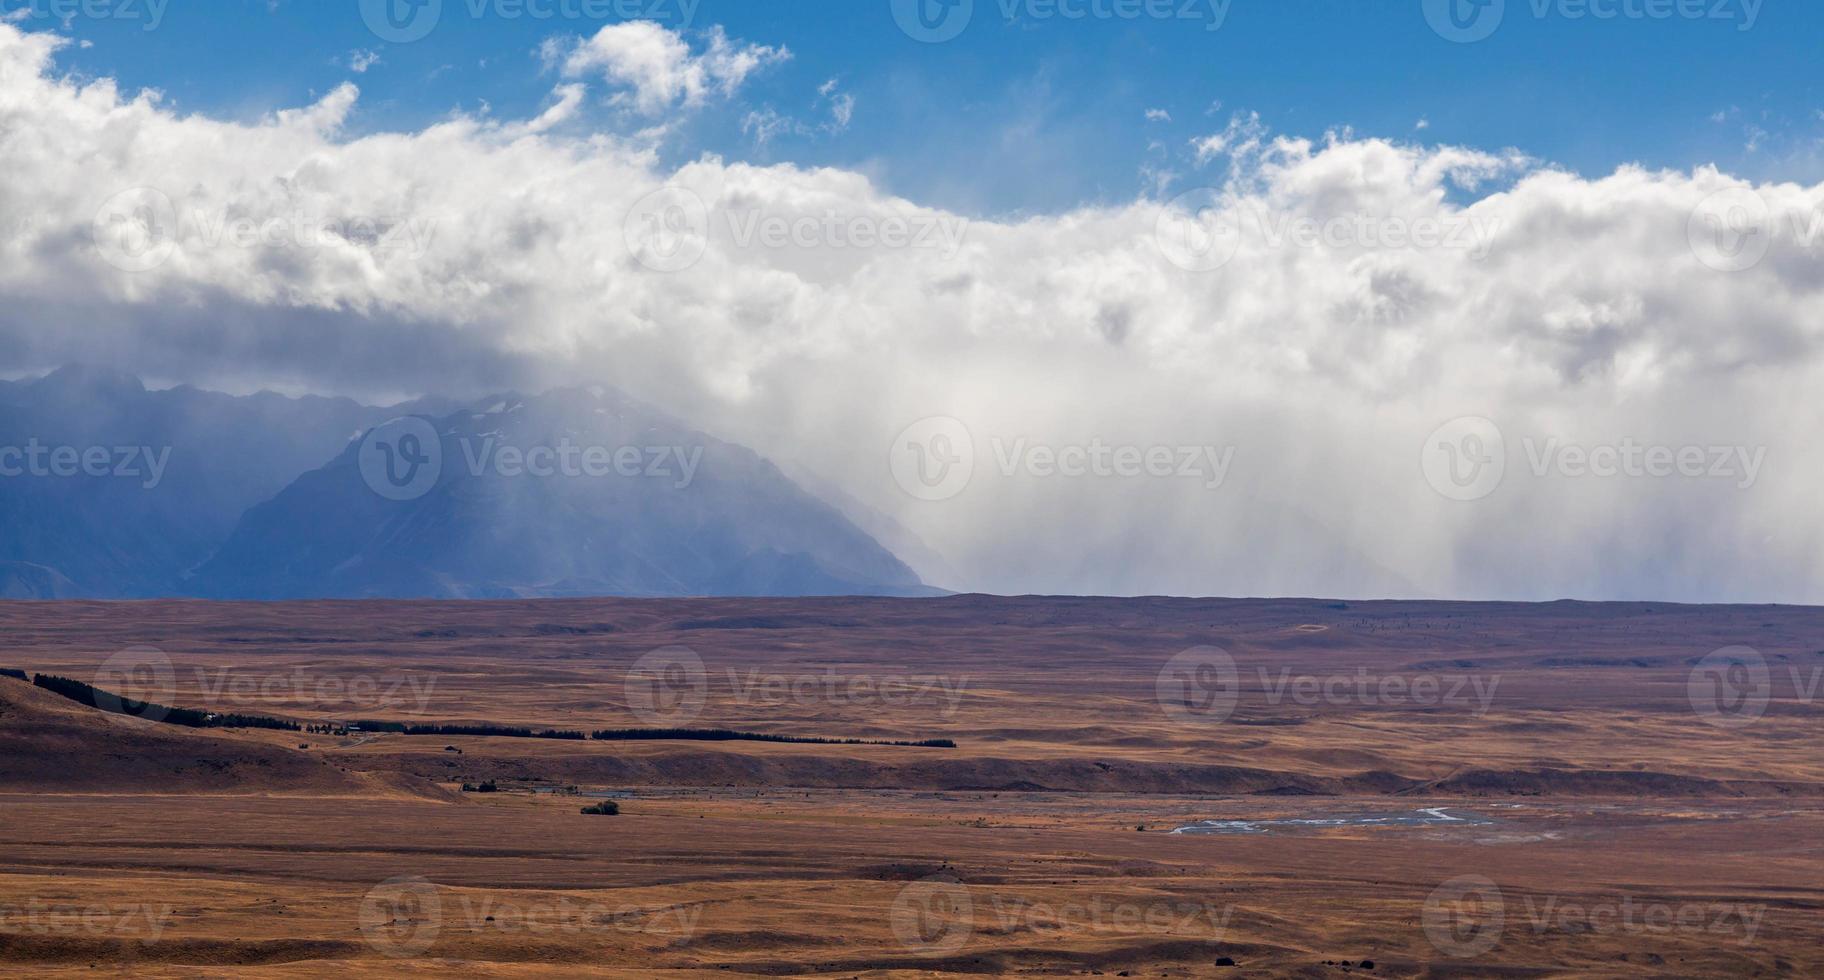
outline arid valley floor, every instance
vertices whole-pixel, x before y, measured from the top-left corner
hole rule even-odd
[[[943,974],[1304,977],[1821,976],[1824,964],[1824,610],[1799,607],[957,597],[927,599],[665,600],[313,603],[0,603],[0,668],[65,677],[180,709],[277,717],[336,732],[189,727],[88,707],[16,678],[0,677],[0,974],[171,976],[933,976]],[[374,729],[371,721],[542,729],[688,729],[863,741],[870,744],[657,738],[614,740],[407,734]],[[618,816],[579,812],[609,799]]]

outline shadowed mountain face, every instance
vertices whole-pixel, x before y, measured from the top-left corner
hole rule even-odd
[[[598,388],[491,397],[442,418],[410,417],[386,423],[250,512],[191,585],[196,594],[226,597],[432,597],[906,594],[930,593],[910,569],[834,509],[801,489],[753,451],[708,437],[615,392]]]
[[[291,398],[269,393],[240,397],[183,387],[148,392],[135,377],[70,366],[35,380],[0,383],[0,596],[15,598],[150,597],[183,594],[182,575],[216,550],[245,509],[279,491],[299,474],[341,450],[352,435],[394,413],[342,399]]]

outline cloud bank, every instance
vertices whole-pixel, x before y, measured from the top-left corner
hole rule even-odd
[[[114,365],[163,381],[388,395],[609,382],[764,454],[906,527],[938,555],[919,568],[942,586],[990,591],[1824,601],[1820,378],[1824,188],[1629,168],[1591,179],[1507,153],[1336,134],[1320,142],[1276,136],[1247,116],[1187,149],[1203,163],[1188,195],[1014,220],[952,214],[896,197],[859,172],[701,159],[667,171],[641,137],[575,131],[587,85],[654,116],[733,89],[784,49],[739,45],[714,31],[701,52],[650,24],[615,27],[567,52],[551,110],[521,123],[458,116],[419,131],[349,137],[343,129],[360,96],[353,84],[252,125],[185,114],[103,79],[66,78],[55,65],[57,38],[0,25],[0,300],[0,367],[22,372],[74,359]],[[1695,447],[1705,466],[1660,465]]]

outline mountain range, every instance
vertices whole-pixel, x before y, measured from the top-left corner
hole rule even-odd
[[[0,598],[471,598],[600,595],[918,595],[939,592],[829,502],[813,495],[750,449],[713,438],[613,389],[598,387],[495,395],[462,405],[433,398],[382,408],[338,398],[222,394],[185,386],[151,391],[133,376],[70,366],[40,378],[0,383]]]

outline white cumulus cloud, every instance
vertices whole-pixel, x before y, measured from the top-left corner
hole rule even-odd
[[[1584,177],[1511,153],[1348,136],[1312,141],[1275,136],[1249,116],[1193,149],[1230,161],[1204,191],[1171,206],[1153,197],[1009,220],[958,214],[893,195],[870,176],[838,168],[757,166],[708,155],[670,168],[637,136],[561,133],[582,92],[562,87],[539,119],[506,123],[459,115],[417,131],[346,134],[355,87],[251,123],[183,113],[109,81],[60,74],[55,36],[0,26],[0,347],[14,372],[83,359],[204,385],[271,385],[363,395],[609,382],[830,483],[912,529],[955,567],[947,587],[1040,592],[1824,600],[1824,511],[1817,507],[1824,380],[1824,187],[1633,167]],[[1449,500],[1426,483],[1420,452],[1439,425],[1464,415],[1491,419],[1506,437],[1506,477],[1484,500]],[[1576,476],[1558,465],[1563,451],[1628,445],[1762,449],[1758,478]],[[973,437],[973,477],[952,499],[918,500],[896,485],[886,464],[898,433],[932,415],[957,419]],[[1027,463],[1115,449],[1229,453],[1223,479],[1046,474]],[[706,51],[617,76],[595,52],[582,61],[656,105],[680,105],[753,69],[711,67],[719,33]]]
[[[703,104],[711,95],[733,95],[752,73],[790,58],[787,48],[731,41],[720,26],[707,30],[701,50],[694,51],[685,35],[650,21],[632,21],[608,25],[588,39],[573,39],[567,49],[560,43],[547,49],[547,56],[558,62],[564,77],[579,78],[598,75],[618,90],[616,99],[642,113],[652,115],[680,106],[693,107]]]

